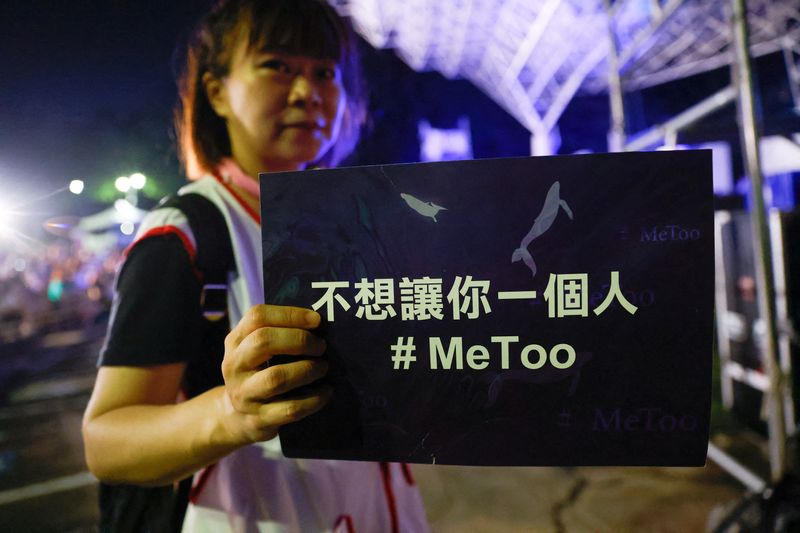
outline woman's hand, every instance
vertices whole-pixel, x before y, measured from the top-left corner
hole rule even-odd
[[[314,382],[327,372],[327,363],[320,358],[325,349],[325,342],[307,331],[319,326],[320,316],[313,311],[292,307],[259,305],[252,308],[226,338],[226,351],[222,366],[225,383],[184,402],[175,403],[186,365],[179,363],[140,367],[103,366],[99,371],[95,387],[84,417],[83,430],[87,462],[94,475],[105,482],[157,486],[182,479],[244,445],[274,437],[281,425],[300,419],[320,409],[330,397],[330,388],[325,386],[306,389],[301,393],[295,389]],[[272,356],[279,354],[312,356],[285,364],[267,366]]]
[[[320,323],[320,315],[312,310],[288,306],[256,305],[251,308],[225,339],[225,356],[221,367],[226,387],[223,396],[223,424],[233,441],[239,444],[268,440],[276,436],[279,426],[299,420],[321,409],[331,396],[331,387],[325,385],[296,392],[298,388],[315,382],[326,374],[328,366],[320,357],[326,349],[325,341],[311,333]],[[285,364],[268,365],[274,355],[312,356]]]

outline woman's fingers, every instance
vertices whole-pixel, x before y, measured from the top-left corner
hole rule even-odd
[[[331,387],[324,386],[298,392],[297,389],[316,382],[327,373],[328,363],[320,358],[326,348],[325,341],[308,331],[320,325],[320,315],[308,309],[283,306],[257,305],[250,309],[225,339],[226,352],[221,366],[226,388],[225,396],[230,406],[235,434],[246,436],[246,440],[254,441],[273,438],[281,425],[298,420],[320,409],[330,397]],[[263,368],[273,355],[313,356],[309,359],[300,359]]]
[[[327,402],[330,398],[332,393],[332,387],[326,385],[298,396],[291,398],[266,403],[260,406],[259,413],[260,418],[266,426],[281,426],[285,424],[298,421],[320,410]]]
[[[247,401],[261,403],[273,398],[314,382],[325,376],[328,369],[328,363],[323,360],[301,360],[288,363],[274,365],[252,374],[243,381],[239,389],[240,396]]]
[[[328,401],[332,394],[332,387],[326,385],[303,391],[290,397],[286,397],[263,403],[255,403],[248,413],[237,412],[234,433],[245,442],[255,442],[268,440],[274,438],[278,433],[278,429],[283,425],[300,420],[320,410]]]
[[[266,362],[274,355],[305,355],[318,357],[324,353],[326,346],[325,341],[313,334],[303,329],[283,327],[263,327],[255,330],[242,340],[237,349],[236,368],[240,371],[252,371],[257,369]]]
[[[284,328],[313,329],[319,326],[321,318],[319,314],[312,310],[298,307],[269,305],[261,305],[252,306],[235,327],[231,331],[225,339],[226,349],[235,349],[246,338],[252,333],[260,328],[269,327]]]

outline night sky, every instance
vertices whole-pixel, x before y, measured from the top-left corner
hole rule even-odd
[[[176,42],[205,10],[209,3],[197,1],[141,2],[122,0],[96,0],[77,2],[60,2],[36,0],[4,0],[0,5],[0,20],[4,21],[0,41],[0,187],[35,188],[42,192],[66,184],[71,178],[99,179],[98,172],[111,171],[107,159],[116,156],[119,160],[118,173],[134,172],[126,168],[130,154],[118,153],[125,129],[135,123],[140,130],[146,124],[163,129],[150,135],[165,137],[176,92],[171,63]],[[151,146],[163,152],[165,146]]]
[[[108,183],[116,176],[141,171],[153,178],[153,199],[176,189],[183,181],[176,156],[170,116],[177,97],[172,65],[175,48],[212,2],[206,1],[147,2],[127,0],[95,0],[75,2],[32,0],[1,0],[0,15],[4,28],[0,35],[0,186],[4,198],[35,198],[64,186],[73,178],[85,179],[89,197],[106,202],[115,194]],[[468,82],[447,80],[435,73],[415,73],[396,58],[391,50],[375,51],[364,45],[364,66],[372,93],[370,127],[351,163],[364,164],[414,161],[418,159],[416,121],[424,117],[437,127],[453,127],[461,114],[470,115],[475,157],[528,155],[530,142],[526,130]],[[728,82],[726,69],[629,96],[629,126],[636,131],[683,109]],[[575,98],[561,120],[562,153],[586,147],[603,151],[608,123],[607,96]],[[789,131],[798,126],[797,116],[790,113],[791,103],[779,54],[760,62],[768,129]],[[737,139],[732,105],[686,134],[692,140]],[[77,202],[66,192],[40,202],[43,209],[73,209]],[[99,202],[83,209],[97,209]]]
[[[170,54],[178,37],[202,10],[200,2],[160,2],[157,8],[148,8],[148,3],[119,1],[55,2],[4,0],[0,13],[6,23],[0,37],[0,45],[4,52],[0,60],[5,78],[1,89],[4,102],[15,113],[25,116],[51,112],[60,120],[79,120],[92,111],[106,107],[140,108],[167,100],[172,92]]]
[[[175,189],[183,181],[176,157],[171,122],[172,109],[176,100],[173,60],[177,46],[212,2],[208,1],[137,2],[126,0],[94,0],[80,3],[4,0],[0,6],[0,20],[6,22],[0,36],[0,73],[0,187],[18,197],[34,197],[67,185],[70,179],[82,178],[95,198],[108,200],[113,191],[108,191],[108,179],[141,170],[162,186],[151,194],[156,197]],[[372,91],[371,137],[365,141],[351,163],[417,161],[416,120],[423,115],[441,128],[455,124],[459,114],[471,109],[493,138],[476,138],[476,155],[526,155],[528,148],[527,134],[517,122],[465,81],[447,81],[436,73],[416,74],[398,60],[391,51],[373,51],[365,43],[363,60]],[[75,203],[65,192],[53,198]]]

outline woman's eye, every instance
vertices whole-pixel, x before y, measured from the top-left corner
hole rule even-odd
[[[261,67],[276,71],[283,74],[287,74],[291,73],[291,69],[288,63],[278,59],[273,59],[265,61],[261,65]]]
[[[329,68],[327,67],[319,69],[318,74],[319,79],[327,80],[331,80],[336,78],[337,72],[335,68]]]

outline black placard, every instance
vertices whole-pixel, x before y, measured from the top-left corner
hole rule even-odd
[[[334,397],[323,411],[279,431],[286,456],[471,465],[704,465],[706,455],[710,408],[713,284],[713,218],[710,150],[518,158],[362,167],[261,175],[265,302],[317,308],[322,315]]]

